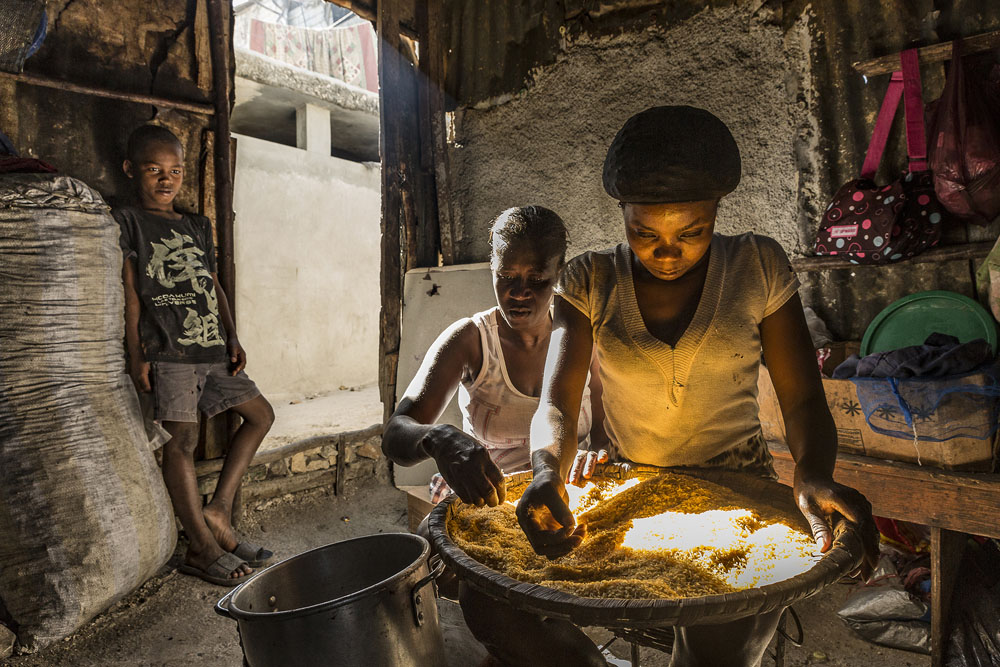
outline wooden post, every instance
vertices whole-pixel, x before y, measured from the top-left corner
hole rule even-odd
[[[447,266],[455,263],[453,214],[449,183],[449,160],[447,146],[447,138],[445,78],[445,50],[442,42],[444,30],[443,2],[430,2],[418,17],[426,17],[426,27],[421,30],[425,36],[421,46],[421,71],[426,78],[427,101],[426,110],[428,129],[427,145],[433,176],[434,202],[442,263]]]
[[[949,616],[953,590],[958,574],[959,565],[968,539],[966,534],[937,527],[931,527],[931,667],[943,667],[946,648],[950,632]]]
[[[235,316],[235,270],[233,236],[233,182],[230,139],[231,83],[229,28],[229,13],[224,0],[209,0],[208,9],[211,38],[210,42],[213,78],[214,136],[213,142],[216,214],[216,224],[219,249],[219,278]]]
[[[232,86],[231,31],[231,4],[226,0],[208,0],[209,47],[211,62],[212,97],[214,109],[214,129],[212,141],[214,185],[203,184],[203,187],[211,187],[214,193],[216,232],[218,240],[218,273],[221,289],[225,292],[234,321],[236,316],[236,291],[233,231],[234,219],[233,205],[234,151],[230,129],[230,119],[233,90]],[[240,423],[239,416],[228,410],[225,416],[208,425],[214,436],[211,447],[206,443],[206,458],[223,457],[228,450],[228,444]],[[233,515],[237,522],[241,513],[241,493],[234,500]]]
[[[394,410],[401,323],[403,266],[401,241],[402,213],[400,148],[401,74],[404,63],[399,51],[400,44],[399,25],[396,0],[382,0],[378,3],[376,29],[379,39],[378,56],[380,95],[380,140],[382,193],[380,290],[381,296],[379,356],[379,387],[386,421]]]

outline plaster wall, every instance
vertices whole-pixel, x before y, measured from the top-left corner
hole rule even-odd
[[[241,342],[248,354],[247,372],[269,399],[299,398],[376,381],[378,371],[377,354],[379,308],[380,176],[377,165],[352,162],[245,136],[238,136],[235,186],[236,310]]]
[[[608,37],[581,36],[564,44],[557,62],[535,70],[531,86],[499,105],[455,111],[450,185],[456,208],[457,262],[481,261],[487,258],[487,226],[493,215],[510,206],[532,203],[550,207],[562,216],[570,229],[570,255],[623,241],[620,211],[601,185],[601,171],[607,146],[627,117],[652,105],[687,104],[708,109],[728,124],[742,150],[743,178],[739,188],[720,205],[717,230],[723,233],[758,232],[776,237],[790,254],[802,251],[809,242],[808,224],[799,218],[816,191],[811,143],[816,129],[810,110],[808,32],[803,24],[786,31],[744,4],[705,11],[670,29],[655,28]]]

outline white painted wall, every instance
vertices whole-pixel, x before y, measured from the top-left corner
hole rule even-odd
[[[248,354],[247,372],[269,399],[290,399],[376,382],[379,308],[380,175],[378,165],[352,162],[238,134],[234,200],[237,325],[241,342]]]

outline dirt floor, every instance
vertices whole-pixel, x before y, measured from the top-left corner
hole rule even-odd
[[[181,549],[158,576],[65,642],[38,654],[13,658],[1,664],[13,667],[69,666],[76,667],[201,666],[240,667],[242,663],[235,622],[215,615],[213,606],[226,590],[175,572],[182,553]],[[406,531],[406,502],[403,492],[382,485],[339,498],[321,490],[286,496],[249,509],[241,529],[254,539],[271,547],[280,560],[314,547],[370,533]],[[834,614],[847,594],[847,587],[835,585],[822,594],[796,605],[805,629],[805,645],[801,648],[789,647],[785,664],[794,667],[823,663],[840,666],[925,667],[931,661],[925,656],[876,647],[854,637]],[[477,667],[486,655],[469,633],[455,604],[442,600],[439,605],[449,667]],[[648,649],[642,649],[642,667],[667,666],[670,656]],[[618,639],[610,648],[619,657],[628,657],[628,646]],[[600,643],[612,638],[605,629],[587,630]],[[764,666],[774,662],[765,657]]]

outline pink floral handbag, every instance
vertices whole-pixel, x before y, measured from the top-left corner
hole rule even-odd
[[[901,53],[902,71],[893,74],[878,116],[859,179],[848,182],[839,189],[824,213],[816,241],[815,251],[817,255],[842,256],[857,264],[886,264],[908,259],[937,244],[940,239],[944,209],[935,196],[933,175],[928,169],[922,97],[917,50],[911,49]],[[873,180],[880,163],[901,96],[904,100],[908,160],[908,170],[898,180],[880,187]]]

